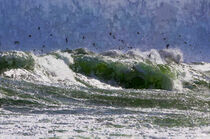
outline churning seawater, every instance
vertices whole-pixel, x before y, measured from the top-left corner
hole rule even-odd
[[[13,51],[0,53],[0,138],[48,138],[52,137],[57,138],[162,138],[208,138],[210,131],[210,63],[184,63],[182,60],[182,53],[176,49],[152,50],[144,52],[137,50],[131,50],[127,52],[122,52],[114,50],[101,53],[96,53],[83,49],[57,51],[46,54],[35,54],[31,52]]]

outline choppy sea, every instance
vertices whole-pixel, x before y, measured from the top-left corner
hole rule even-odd
[[[132,50],[125,52],[114,50],[107,51],[102,53],[95,53],[85,49],[78,49],[74,50],[65,50],[55,51],[44,54],[35,54],[32,52],[14,51],[0,52],[0,138],[106,138],[208,138],[210,135],[210,63],[201,62],[199,63],[187,63],[183,62],[183,56],[182,52],[176,49],[152,50],[143,52],[136,50]]]

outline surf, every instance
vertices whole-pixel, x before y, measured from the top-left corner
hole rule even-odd
[[[89,136],[88,132],[93,130],[98,132],[99,127],[106,126],[100,131],[110,133],[120,130],[120,133],[126,133],[118,136],[129,136],[128,132],[130,128],[126,123],[129,122],[134,123],[146,132],[152,133],[154,131],[161,133],[161,129],[169,133],[177,133],[177,129],[182,131],[184,135],[188,135],[190,129],[198,134],[208,131],[209,120],[209,109],[210,103],[209,98],[210,82],[210,64],[202,62],[198,63],[188,63],[184,62],[183,53],[177,49],[168,49],[160,50],[152,49],[148,51],[132,50],[127,51],[111,50],[98,53],[85,49],[82,48],[73,50],[59,50],[46,53],[39,53],[19,51],[8,51],[0,53],[0,115],[7,120],[3,121],[2,130],[6,133],[12,133],[6,128],[5,123],[16,130],[16,126],[7,122],[8,120],[16,122],[25,119],[17,124],[30,136],[39,133],[44,125],[48,127],[46,132],[46,136],[52,136],[52,133],[61,134],[61,137],[72,136],[77,135],[77,131],[85,136]],[[29,130],[25,123],[38,123],[35,130]],[[19,133],[14,130],[11,132],[16,135],[25,136],[25,134]],[[139,135],[139,128],[135,128],[135,132],[131,135]],[[55,131],[50,130],[55,126],[63,130]],[[109,122],[104,123],[110,116],[115,118],[109,119]],[[88,127],[85,125],[92,125],[94,119],[94,127]],[[54,124],[50,120],[59,122]],[[111,128],[112,131],[105,131]],[[80,123],[78,128],[76,123]]]
[[[49,84],[73,85],[86,86],[88,85],[96,87],[99,83],[99,88],[103,86],[115,88],[140,89],[152,89],[175,90],[179,90],[185,88],[192,89],[201,86],[209,88],[209,78],[208,71],[200,71],[201,67],[204,66],[209,65],[208,63],[200,64],[188,64],[183,62],[183,55],[180,50],[175,49],[153,50],[142,52],[138,50],[133,50],[125,52],[121,52],[116,50],[112,50],[100,53],[95,53],[83,48],[79,49],[73,50],[59,50],[45,54],[37,55],[31,52],[14,51],[8,52],[0,52],[0,62],[1,66],[0,71],[2,77],[7,77],[32,82],[36,82]],[[94,80],[97,85],[90,84]]]

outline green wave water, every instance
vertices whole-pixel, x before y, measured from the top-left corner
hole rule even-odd
[[[187,137],[207,137],[209,134],[210,116],[210,88],[209,63],[190,64],[182,63],[177,63],[172,56],[168,57],[159,55],[155,55],[155,61],[152,54],[149,56],[142,53],[119,53],[113,52],[109,55],[103,53],[99,54],[88,51],[84,49],[77,49],[79,50],[58,51],[43,55],[36,55],[32,53],[18,52],[5,52],[0,54],[0,107],[1,129],[0,134],[3,138],[22,137],[31,137],[42,138],[55,137],[66,138],[70,137],[79,138],[85,137],[94,138],[100,137],[111,138],[137,138],[142,137],[149,138],[164,137],[168,138]]]

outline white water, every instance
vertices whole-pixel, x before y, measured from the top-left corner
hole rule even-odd
[[[76,138],[83,137],[98,138],[96,137],[103,138],[156,138],[191,138],[208,139],[210,132],[209,134],[210,126],[194,127],[174,127],[170,128],[164,127],[159,127],[155,125],[149,123],[137,122],[139,121],[143,121],[154,115],[162,114],[162,118],[165,115],[176,114],[180,114],[188,113],[188,115],[199,115],[196,112],[171,110],[166,110],[162,109],[161,112],[157,109],[140,109],[134,114],[124,113],[119,109],[111,108],[113,107],[107,108],[98,106],[94,108],[90,107],[91,108],[86,107],[85,110],[94,109],[98,113],[82,112],[83,108],[78,114],[70,114],[74,111],[80,111],[79,108],[73,107],[64,109],[60,109],[61,114],[48,113],[43,110],[46,114],[31,114],[26,112],[25,114],[17,115],[8,111],[4,111],[5,116],[1,116],[2,124],[0,126],[3,130],[0,131],[1,139],[14,138],[24,138],[28,139],[29,138],[58,137],[65,139],[72,137]],[[100,115],[105,111],[109,111],[109,110],[114,112],[110,115]],[[7,127],[11,130],[5,129],[5,125],[10,125]],[[127,110],[126,108],[122,111],[129,111],[129,107]],[[201,113],[200,115],[204,115],[206,113]],[[114,127],[118,125],[118,128]],[[17,135],[22,134],[19,136]],[[53,111],[53,109],[50,110]]]
[[[31,55],[35,61],[35,65],[33,70],[20,69],[11,69],[6,71],[1,74],[0,95],[0,104],[3,104],[0,109],[0,138],[4,139],[11,138],[45,138],[54,137],[67,138],[71,137],[76,138],[84,137],[97,138],[97,137],[104,138],[207,138],[209,135],[209,107],[208,103],[209,97],[209,90],[203,86],[198,86],[196,91],[189,88],[184,88],[182,82],[188,82],[194,86],[194,81],[199,80],[209,82],[209,63],[203,63],[189,64],[180,62],[183,54],[176,49],[160,50],[151,49],[153,50],[143,52],[139,50],[134,50],[126,52],[112,50],[100,54],[92,53],[86,55],[90,57],[100,58],[106,61],[111,61],[125,63],[129,66],[136,62],[145,62],[149,60],[153,65],[160,64],[168,65],[171,69],[177,72],[177,77],[174,81],[174,86],[172,91],[152,89],[125,89],[116,85],[111,82],[106,83],[94,76],[90,77],[75,72],[68,66],[74,63],[74,56],[77,52],[75,51],[71,53],[57,51],[42,55],[36,55],[32,53],[27,54],[23,52],[17,51],[15,53],[8,52],[2,55],[14,58],[10,63],[15,59],[26,59],[18,62],[23,62]],[[11,102],[19,100],[35,102],[46,105],[46,107],[42,107],[35,104],[31,106],[26,105],[15,105]],[[166,106],[157,103],[157,106],[147,106],[150,99],[164,103],[172,106],[165,108]],[[142,105],[135,107],[135,99],[139,99],[146,102],[146,108]],[[179,103],[186,105],[187,109],[180,108]],[[169,99],[173,104],[176,99],[174,106],[167,102]],[[98,95],[99,97],[93,98]],[[116,102],[120,103],[115,105]],[[134,100],[133,102],[128,100]]]
[[[114,87],[108,84],[104,83],[99,80],[89,77],[87,77],[81,74],[73,72],[69,66],[70,65],[74,63],[73,59],[69,53],[57,51],[51,54],[39,56],[37,56],[31,53],[32,56],[35,61],[35,65],[34,70],[16,69],[12,69],[5,72],[1,74],[6,77],[12,78],[16,80],[22,80],[41,84],[59,86],[63,86],[67,87],[69,86],[74,87],[81,86],[85,87],[85,85],[77,81],[76,78],[92,86],[103,89],[121,89],[118,87]],[[22,58],[26,57],[23,52],[16,52],[18,57]],[[56,58],[55,54],[60,58]],[[13,55],[15,58],[17,57]]]
[[[5,57],[10,66],[16,63],[16,68],[4,69],[0,76],[0,138],[47,138],[51,137],[72,138],[80,138],[84,137],[97,138],[206,138],[210,136],[209,90],[207,86],[196,84],[195,81],[201,81],[208,84],[210,80],[210,63],[183,63],[187,62],[202,61],[210,62],[209,52],[210,1],[208,0],[94,0],[0,0],[0,51],[19,50],[14,53],[8,52],[0,53],[0,61]],[[137,62],[145,63],[150,61],[152,65],[165,64],[176,73],[176,78],[172,80],[174,85],[172,91],[144,89],[124,89],[118,86],[111,81],[105,83],[94,76],[88,77],[79,73],[73,72],[69,65],[74,63],[72,54],[57,51],[50,54],[32,54],[36,53],[49,52],[56,49],[73,49],[79,47],[84,47],[97,52],[103,52],[101,55],[97,54],[89,55],[89,57],[100,58],[105,61],[111,61],[123,63],[131,67]],[[31,69],[27,69],[27,65],[31,64],[30,55],[35,61],[35,66]],[[33,53],[28,54],[21,51],[34,49]],[[28,102],[36,102],[30,106]],[[164,49],[168,44],[170,49]],[[151,107],[149,103],[157,105]],[[185,82],[190,85],[186,88]],[[145,101],[145,105],[140,103]]]
[[[47,85],[66,86],[86,86],[82,83],[77,80],[77,79],[94,87],[104,89],[120,89],[119,87],[115,87],[111,85],[104,83],[96,78],[94,77],[87,77],[79,73],[73,72],[69,66],[74,63],[74,61],[70,53],[58,51],[56,51],[49,54],[43,55],[35,55],[32,53],[28,54],[31,55],[35,61],[35,66],[33,70],[19,69],[13,69],[6,71],[1,75],[12,78],[18,80],[23,80],[31,82],[35,82],[41,84],[43,83]],[[183,90],[182,83],[183,81],[192,82],[197,79],[199,80],[203,80],[208,82],[209,78],[208,74],[206,74],[210,69],[208,63],[194,64],[190,64],[182,63],[183,55],[181,51],[177,49],[169,49],[157,50],[153,49],[149,51],[142,52],[138,50],[130,50],[125,53],[121,51],[117,50],[110,50],[106,52],[101,53],[104,60],[109,60],[117,62],[118,61],[131,65],[136,62],[144,62],[148,60],[152,62],[154,65],[159,64],[165,64],[170,66],[172,70],[178,75],[174,81],[174,90]],[[15,59],[19,58],[20,59],[27,59],[27,55],[23,52],[13,52],[11,53],[7,52],[0,55],[2,56],[6,56],[8,60],[11,56]],[[92,54],[89,56],[98,57],[96,56],[102,57],[97,54]]]

